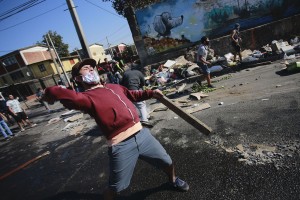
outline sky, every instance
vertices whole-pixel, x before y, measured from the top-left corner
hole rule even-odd
[[[50,30],[56,32],[63,37],[63,42],[69,45],[69,52],[72,52],[76,48],[82,48],[69,11],[66,0],[0,0],[0,56],[4,55],[18,49],[35,45],[37,41],[42,41],[42,36]],[[133,44],[133,41],[131,33],[127,20],[122,16],[117,14],[115,10],[112,7],[111,3],[100,0],[73,0],[86,41],[89,45],[96,43],[102,44],[106,49],[108,46],[108,41],[112,47],[120,43]],[[29,1],[35,1],[39,3],[26,9],[17,13],[14,10]]]

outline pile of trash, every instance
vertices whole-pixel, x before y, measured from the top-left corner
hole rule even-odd
[[[208,52],[207,60],[211,62],[212,64],[210,68],[211,73],[221,71],[226,68],[235,66],[240,65],[247,65],[255,63],[262,63],[268,61],[279,59],[293,59],[298,57],[297,52],[300,52],[300,39],[296,37],[289,42],[281,40],[275,40],[270,44],[264,45],[258,50],[254,50],[246,49],[241,52],[243,60],[240,62],[233,62],[234,56],[232,53],[228,53],[223,56],[216,55],[213,49],[209,49]],[[159,87],[168,85],[170,83],[175,83],[183,79],[203,74],[201,68],[198,66],[196,61],[197,57],[197,46],[192,48],[188,49],[185,55],[179,57],[174,60],[168,60],[164,63],[160,63],[155,66],[149,66],[145,67],[146,75],[146,83],[147,87]],[[289,71],[299,70],[299,62],[295,62],[287,65]]]
[[[195,51],[192,50],[187,52],[187,54],[179,57],[174,60],[168,60],[164,63],[157,65],[159,66],[154,66],[146,67],[147,75],[145,78],[147,86],[164,86],[170,83],[175,83],[180,80],[202,74],[201,68],[197,65],[195,55]],[[210,49],[209,54],[207,59],[213,64],[210,68],[210,73],[221,71],[226,67],[226,58],[224,57],[214,56],[214,51]]]

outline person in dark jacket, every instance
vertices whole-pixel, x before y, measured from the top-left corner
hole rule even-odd
[[[125,72],[123,76],[122,82],[121,84],[130,90],[136,91],[143,90],[143,86],[145,85],[145,80],[144,76],[141,71],[140,72],[137,68],[140,66],[138,61],[135,61],[131,66],[131,68],[126,71]],[[148,126],[150,126],[150,123],[148,121],[148,114],[147,110],[146,103],[145,101],[142,101],[138,102],[133,102],[136,107],[139,114],[140,119],[142,124]]]
[[[110,169],[109,180],[109,185],[104,194],[104,199],[113,199],[121,191],[128,187],[133,173],[136,162],[139,158],[146,161],[151,164],[160,168],[168,175],[169,181],[174,188],[182,191],[186,191],[190,188],[186,182],[175,176],[174,166],[170,157],[162,146],[152,135],[148,129],[142,127],[141,123],[135,108],[132,102],[142,101],[153,97],[158,99],[162,97],[161,91],[157,90],[154,91],[150,90],[141,91],[137,90],[130,90],[118,84],[101,84],[99,75],[95,69],[96,63],[95,59],[86,59],[81,62],[76,63],[72,69],[72,77],[86,90],[83,92],[77,92],[70,90],[64,89],[58,86],[46,88],[45,92],[44,99],[50,103],[59,100],[67,109],[75,109],[84,111],[94,118],[107,140]]]

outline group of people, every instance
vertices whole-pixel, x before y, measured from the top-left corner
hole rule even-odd
[[[96,69],[97,63],[94,59],[86,59],[75,64],[72,68],[72,81],[82,89],[80,92],[63,88],[60,85],[46,88],[45,91],[39,89],[37,93],[38,98],[49,111],[48,103],[53,103],[59,100],[66,108],[80,110],[92,116],[106,137],[108,146],[109,164],[110,168],[108,186],[104,192],[104,199],[114,199],[120,191],[124,190],[129,186],[137,160],[139,159],[143,160],[165,172],[171,187],[181,191],[189,191],[189,185],[183,180],[176,176],[173,161],[160,142],[153,137],[149,129],[144,127],[145,123],[148,119],[145,100],[152,98],[160,99],[163,95],[160,90],[144,90],[142,89],[145,84],[144,76],[140,71],[135,69],[138,65],[138,63],[133,64],[129,70],[125,71],[120,62],[114,66],[105,59]],[[24,124],[27,123],[32,127],[37,125],[30,122],[27,116],[21,107],[19,101],[12,96],[14,95],[9,95],[9,99],[6,104],[9,113],[17,122],[21,130],[24,131]],[[209,41],[209,37],[202,37],[197,56],[197,63],[205,76],[209,87],[214,87],[211,83],[209,67],[210,63],[207,59]],[[238,24],[232,34],[233,45],[241,61],[240,48],[239,25]],[[0,130],[5,138],[9,136],[2,130],[6,129],[9,135],[13,135],[0,115]],[[102,70],[107,74],[110,83],[106,83],[100,80],[99,72]],[[121,78],[118,74],[123,73]]]
[[[167,174],[168,179],[170,186],[181,191],[189,191],[189,185],[183,180],[176,176],[172,159],[160,143],[152,135],[149,129],[144,127],[141,122],[146,119],[139,117],[137,110],[134,104],[138,105],[139,103],[151,98],[162,99],[162,92],[158,90],[142,90],[141,87],[144,83],[143,75],[136,71],[132,68],[124,73],[122,81],[126,87],[119,84],[102,83],[96,68],[96,61],[93,59],[86,59],[75,64],[72,68],[72,78],[85,90],[82,92],[78,92],[57,86],[46,88],[43,100],[52,103],[59,100],[66,108],[80,110],[88,114],[94,118],[97,124],[104,134],[107,140],[108,147],[109,163],[110,168],[108,186],[104,192],[104,199],[114,199],[118,193],[128,187],[137,161],[139,159],[143,160],[154,166],[159,168]]]
[[[1,95],[0,104],[1,107],[0,112],[1,110],[0,117],[0,130],[5,139],[8,140],[10,135],[11,136],[15,136],[14,135],[5,121],[5,120],[11,123],[11,117],[16,121],[20,129],[20,131],[24,132],[26,126],[34,127],[38,124],[33,123],[29,120],[27,115],[24,111],[18,99],[19,98],[14,98],[14,96],[9,94],[7,102]]]

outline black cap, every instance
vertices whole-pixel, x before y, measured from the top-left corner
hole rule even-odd
[[[96,65],[96,61],[93,59],[87,58],[89,59],[85,59],[80,62],[76,63],[72,68],[72,77],[74,78],[79,75],[79,72],[82,66],[83,67],[85,65],[89,65],[93,67],[97,66]]]

